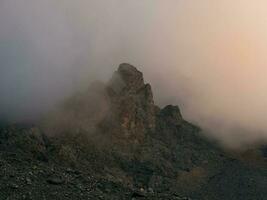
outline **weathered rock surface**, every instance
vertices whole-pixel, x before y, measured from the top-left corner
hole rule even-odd
[[[151,86],[145,83],[142,74],[134,67],[126,63],[121,65],[107,84],[96,82],[84,93],[77,94],[65,101],[60,109],[51,115],[43,123],[33,126],[27,126],[9,125],[0,127],[0,200],[14,199],[155,199],[238,200],[263,200],[267,198],[267,175],[266,148],[261,148],[262,156],[251,164],[249,159],[245,160],[228,154],[202,135],[200,128],[184,120],[178,106],[169,105],[161,109],[154,104]]]

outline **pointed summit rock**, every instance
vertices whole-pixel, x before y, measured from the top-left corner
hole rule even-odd
[[[132,138],[132,137],[141,139],[145,135],[147,131],[154,129],[155,125],[155,107],[153,99],[153,95],[151,87],[149,84],[145,84],[142,72],[138,71],[136,67],[126,63],[124,63],[119,66],[118,70],[114,73],[112,78],[108,85],[112,108],[113,116],[120,124],[121,129],[120,133],[124,133],[126,137]]]
[[[116,96],[116,98],[126,97],[130,97],[141,100],[143,104],[149,104],[154,106],[154,103],[152,89],[150,85],[151,84],[145,84],[142,72],[138,71],[137,68],[129,64],[125,63],[121,64],[116,72],[114,72],[113,76],[109,83],[109,87]]]
[[[125,63],[124,63],[120,65],[117,72],[116,72],[120,77],[124,83],[127,88],[128,89],[137,90],[144,86],[144,81],[142,72],[138,71],[135,67],[129,64]]]
[[[135,67],[129,64],[125,63],[121,64],[116,72],[115,71],[109,85],[114,91],[116,93],[120,95],[124,94],[125,93],[129,94],[132,93],[132,94],[136,93],[142,88],[145,86],[144,80],[142,72],[138,71]]]

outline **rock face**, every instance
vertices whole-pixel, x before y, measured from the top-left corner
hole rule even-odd
[[[118,69],[108,83],[94,82],[86,92],[75,95],[64,102],[59,110],[51,115],[42,123],[33,127],[22,127],[14,126],[0,127],[0,177],[0,199],[63,199],[176,199],[221,200],[262,200],[267,198],[267,175],[266,148],[262,148],[263,159],[252,165],[229,155],[202,135],[200,128],[184,120],[178,106],[169,105],[161,109],[154,104],[151,86],[144,82],[143,74],[132,65],[124,63],[120,65]]]
[[[120,129],[119,132],[123,134],[122,137],[139,140],[140,141],[144,139],[145,135],[155,129],[155,113],[156,109],[154,104],[152,90],[150,85],[144,83],[143,74],[134,67],[128,64],[121,64],[118,69],[119,70],[114,73],[113,77],[108,86],[108,90],[110,95],[112,119],[116,119],[115,123],[119,123],[118,125]]]

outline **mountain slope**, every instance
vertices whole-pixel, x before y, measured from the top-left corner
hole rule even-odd
[[[184,120],[178,107],[169,105],[161,109],[154,104],[152,90],[150,84],[145,84],[142,73],[129,64],[121,64],[108,83],[94,82],[86,92],[77,94],[66,100],[56,112],[51,114],[39,125],[27,127],[17,125],[2,127],[0,131],[0,163],[2,167],[0,185],[0,199],[126,199],[201,199],[206,200],[257,199],[262,200],[267,198],[267,174],[266,161],[262,156],[257,164],[251,165],[249,160],[244,161],[238,157],[226,153],[215,144],[203,136],[200,128]]]

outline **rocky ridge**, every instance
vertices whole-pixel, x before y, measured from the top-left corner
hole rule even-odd
[[[258,152],[257,164],[251,165],[251,160],[245,162],[237,157],[224,152],[221,148],[203,136],[200,128],[184,120],[178,106],[169,105],[161,109],[154,104],[151,86],[144,82],[143,74],[132,65],[124,63],[120,65],[118,69],[108,83],[94,82],[86,92],[75,95],[64,102],[57,112],[50,115],[42,123],[33,126],[5,125],[0,128],[0,165],[2,169],[0,173],[0,199],[161,199],[232,200],[245,199],[262,200],[267,198],[267,164],[264,156],[265,149]]]

